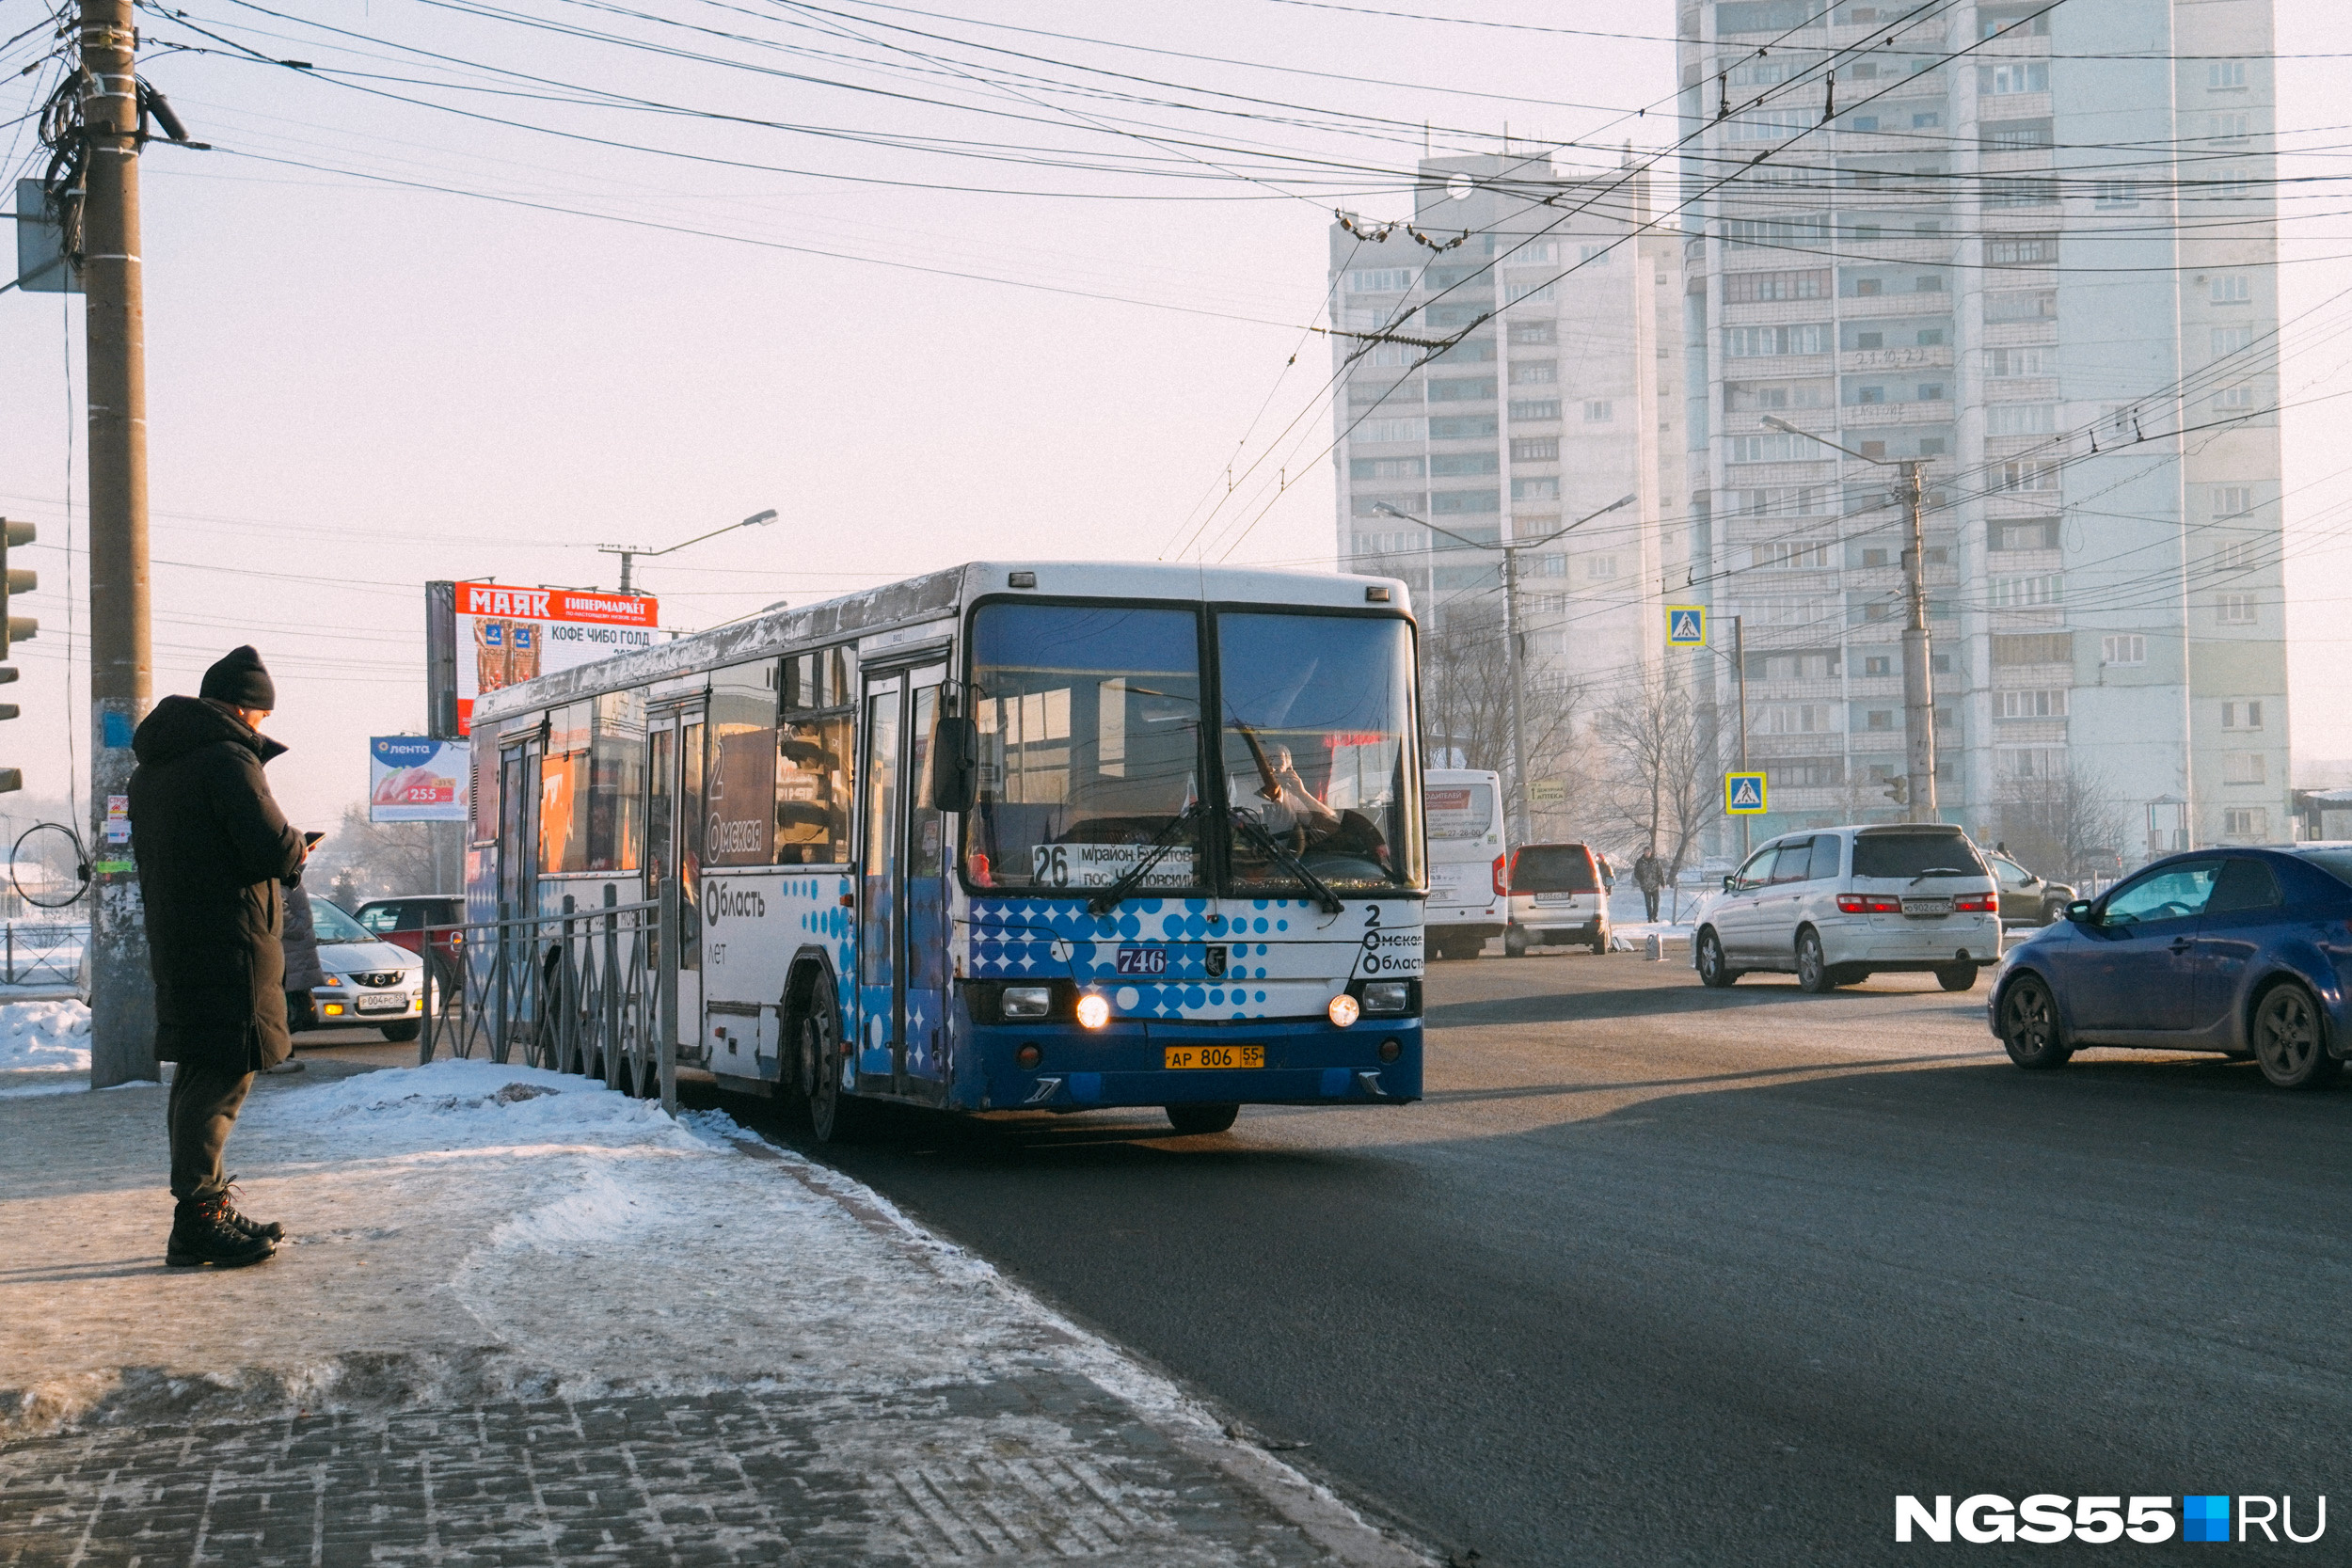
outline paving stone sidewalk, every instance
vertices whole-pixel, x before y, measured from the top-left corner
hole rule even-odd
[[[130,1564],[908,1564],[1067,1561],[1406,1567],[1428,1560],[1263,1450],[1226,1437],[1211,1414],[836,1176],[771,1148],[693,1140],[644,1110],[564,1098],[511,1105],[472,1092],[399,1097],[400,1073],[380,1076],[385,1104],[344,1104],[324,1121],[298,1112],[365,1088],[325,1069],[301,1080],[262,1080],[235,1146],[254,1212],[280,1214],[299,1240],[268,1265],[230,1274],[161,1268],[160,1090],[0,1099],[0,1566]]]

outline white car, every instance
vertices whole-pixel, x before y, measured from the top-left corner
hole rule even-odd
[[[1503,879],[1508,891],[1505,950],[1510,957],[1523,956],[1531,945],[1575,943],[1590,946],[1595,953],[1607,953],[1611,942],[1606,884],[1613,879],[1606,871],[1606,857],[1581,843],[1527,844],[1512,853]]]
[[[1979,851],[1961,829],[1933,823],[1820,829],[1786,835],[1756,850],[1699,911],[1692,944],[1694,967],[1708,987],[1728,987],[1748,972],[1793,972],[1802,990],[1818,994],[1885,972],[1932,972],[1947,991],[1973,989],[1980,967],[1998,961],[2001,946],[1997,888]]]
[[[316,897],[311,904],[319,963],[326,983],[310,990],[310,1006],[307,1019],[294,1007],[290,1021],[294,1030],[358,1026],[378,1027],[388,1040],[404,1041],[418,1038],[422,1022],[422,969],[420,955],[378,939],[338,906]]]

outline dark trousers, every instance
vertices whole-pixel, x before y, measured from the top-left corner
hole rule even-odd
[[[253,1073],[205,1064],[179,1063],[168,1095],[167,1118],[170,1150],[170,1184],[173,1196],[182,1202],[215,1197],[226,1189],[222,1160],[226,1143],[253,1081]]]
[[[1661,889],[1642,889],[1646,910],[1646,921],[1652,923],[1657,922]]]

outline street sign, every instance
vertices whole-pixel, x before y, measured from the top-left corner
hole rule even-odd
[[[1731,815],[1758,815],[1767,812],[1767,775],[1760,771],[1747,772],[1727,772],[1724,776],[1725,812]]]
[[[1668,606],[1666,610],[1668,627],[1667,642],[1670,647],[1702,647],[1707,646],[1705,608],[1696,606]]]
[[[1567,797],[1565,781],[1555,779],[1534,779],[1530,782],[1529,793],[1531,801],[1537,805],[1558,806],[1565,804]]]

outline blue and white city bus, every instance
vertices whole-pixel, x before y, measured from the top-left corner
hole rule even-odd
[[[871,1101],[960,1111],[1161,1106],[1180,1132],[1222,1131],[1244,1103],[1393,1105],[1421,1097],[1423,861],[1414,629],[1403,584],[1366,577],[1141,564],[979,562],[715,629],[485,694],[474,706],[475,825],[468,872],[470,922],[656,903],[675,876],[676,1061],[731,1088],[803,1101],[820,1139],[846,1136]],[[494,945],[469,938],[478,970]]]

